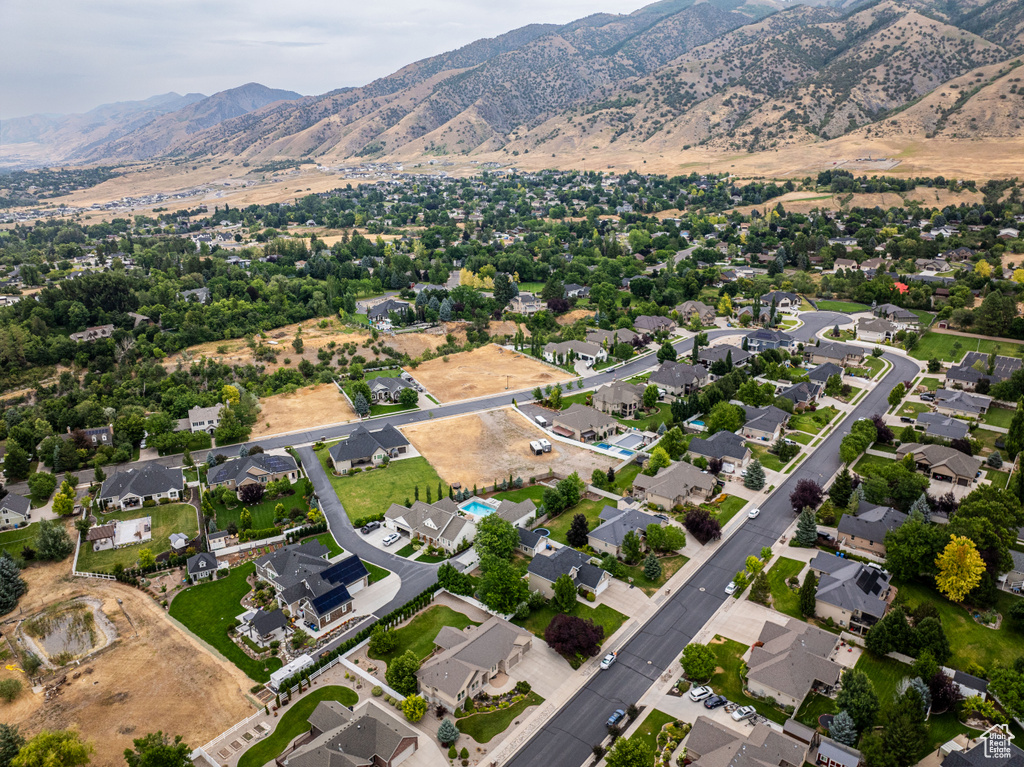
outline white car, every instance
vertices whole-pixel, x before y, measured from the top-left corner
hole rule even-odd
[[[398,541],[400,537],[398,533],[392,532],[385,536],[382,542],[384,546],[389,546]]]
[[[689,693],[690,699],[696,702],[703,700],[713,694],[712,688],[705,686],[697,686],[699,687],[692,688]]]
[[[730,581],[728,585],[726,586],[725,591],[726,595],[731,595],[735,592],[737,587],[734,581]]]
[[[605,655],[600,664],[600,668],[604,670],[608,669],[616,660],[617,654],[616,652],[612,652]]]
[[[736,709],[731,715],[735,721],[742,721],[751,717],[756,713],[756,709],[752,706],[743,706]]]
[[[748,513],[748,518],[753,519],[759,516],[760,512],[760,508],[752,508]]]

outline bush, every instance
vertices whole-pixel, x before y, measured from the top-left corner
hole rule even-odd
[[[454,745],[451,745],[448,750],[448,757],[453,760],[458,757],[458,751]]]
[[[7,703],[11,703],[21,694],[22,688],[22,684],[19,679],[8,679],[0,680],[0,699]]]
[[[371,690],[371,694],[375,697],[380,697],[383,693],[383,689],[380,685],[375,685]]]
[[[596,599],[595,594],[590,591],[585,592],[585,597],[586,601],[593,603]]]
[[[152,499],[143,501],[143,508],[151,508],[157,505],[156,501]]]

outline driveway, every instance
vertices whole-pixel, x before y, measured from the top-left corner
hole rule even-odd
[[[629,584],[623,581],[613,578],[606,589],[596,599],[597,603],[604,604],[629,617],[635,617],[648,605],[649,597],[640,589],[635,587],[631,588]]]
[[[523,656],[523,660],[508,675],[516,680],[524,680],[530,683],[533,690],[546,699],[551,697],[574,673],[573,669],[563,657],[553,650],[541,639],[534,637],[532,649]]]

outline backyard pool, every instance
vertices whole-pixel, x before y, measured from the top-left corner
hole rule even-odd
[[[595,447],[620,453],[621,455],[628,456],[634,455],[635,451],[625,449],[605,442],[595,443]]]
[[[460,505],[459,508],[465,512],[479,517],[483,517],[492,514],[495,510],[495,506],[478,499],[474,499]]]
[[[699,427],[705,427],[705,423],[700,420],[696,420],[691,422],[694,426]]]

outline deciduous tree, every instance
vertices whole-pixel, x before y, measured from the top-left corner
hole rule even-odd
[[[577,604],[577,595],[576,588],[571,577],[568,574],[564,573],[558,577],[553,585],[553,594],[552,603],[557,610],[561,613],[569,613],[573,611]]]
[[[680,659],[685,675],[694,682],[703,682],[709,680],[717,667],[717,658],[710,646],[692,642],[687,644]]]
[[[604,628],[590,620],[585,620],[575,616],[559,613],[554,617],[545,630],[544,638],[548,645],[560,653],[568,657],[574,657],[578,655],[589,657],[596,655],[600,648],[600,644],[604,637]]]
[[[124,756],[129,767],[189,767],[192,763],[189,757],[192,749],[184,742],[182,736],[178,735],[173,739],[159,731],[133,740],[134,749],[125,749]]]
[[[417,687],[416,673],[420,667],[420,661],[412,650],[407,650],[404,654],[393,659],[388,663],[385,678],[388,684],[396,691],[403,695],[412,695],[416,693]]]
[[[952,601],[961,602],[978,584],[985,569],[985,565],[974,542],[966,537],[953,535],[944,549],[938,556],[935,563],[938,570],[936,577],[936,587]]]
[[[90,763],[90,757],[94,749],[92,745],[82,741],[79,733],[68,730],[59,730],[55,731],[43,730],[25,744],[11,763],[11,767],[83,767]]]
[[[488,514],[477,525],[477,532],[474,542],[477,551],[481,558],[492,557],[507,560],[511,558],[519,543],[518,533],[513,525],[496,514]]]

